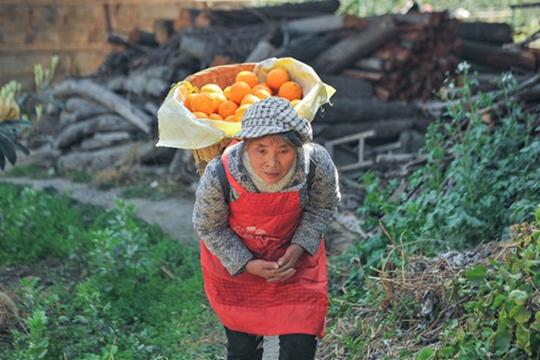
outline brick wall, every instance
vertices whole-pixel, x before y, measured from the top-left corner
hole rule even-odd
[[[69,75],[92,73],[98,69],[107,54],[113,50],[112,45],[107,43],[107,12],[114,32],[125,34],[136,28],[152,32],[155,19],[176,19],[183,7],[202,9],[210,4],[215,8],[227,8],[252,5],[258,1],[204,1],[138,0],[1,0],[0,8],[0,85],[10,80],[22,81],[24,87],[33,87],[33,67],[38,63],[49,68],[51,56],[55,54],[59,56],[60,60],[55,78],[57,81]]]

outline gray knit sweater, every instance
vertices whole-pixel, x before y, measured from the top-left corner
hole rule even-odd
[[[309,254],[314,255],[319,247],[323,233],[336,209],[341,198],[336,167],[325,148],[313,143],[298,149],[296,164],[290,183],[281,191],[299,191],[303,213],[300,222],[291,242],[299,245],[306,250]],[[193,215],[194,228],[202,239],[209,251],[219,258],[221,262],[231,275],[237,275],[241,273],[246,265],[254,256],[229,226],[228,220],[229,210],[227,199],[231,202],[237,199],[239,194],[230,186],[230,193],[224,196],[216,170],[216,163],[220,161],[219,157],[210,161],[200,179],[196,192],[196,198]],[[242,155],[245,145],[241,142],[231,149],[229,156],[229,172],[247,192],[258,192],[257,188],[251,179],[242,162]],[[312,147],[312,156],[316,161],[317,165],[311,188],[308,190],[306,179],[309,172],[309,160],[308,147]]]

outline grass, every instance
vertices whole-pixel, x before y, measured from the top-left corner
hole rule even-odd
[[[116,208],[107,212],[100,208],[74,202],[67,197],[49,195],[45,192],[22,188],[7,184],[0,184],[0,264],[12,270],[0,272],[0,284],[10,284],[1,288],[17,305],[20,317],[0,325],[0,358],[23,359],[217,359],[224,350],[222,328],[207,303],[203,289],[197,248],[185,246],[170,239],[156,226],[150,226],[138,220],[133,206],[119,201]]]

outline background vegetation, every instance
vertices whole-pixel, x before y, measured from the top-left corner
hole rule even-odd
[[[159,228],[136,221],[134,206],[120,202],[113,211],[106,212],[101,209],[73,202],[69,197],[50,195],[44,192],[2,184],[0,188],[0,263],[4,269],[31,266],[35,267],[30,276],[22,278],[18,285],[9,276],[9,271],[0,276],[0,283],[13,285],[6,289],[0,288],[17,301],[19,317],[0,323],[0,344],[0,358],[25,360],[34,359],[216,359],[223,350],[220,327],[206,303],[196,247],[187,247],[167,238]]]

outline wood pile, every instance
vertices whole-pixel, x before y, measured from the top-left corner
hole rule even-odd
[[[109,41],[115,48],[96,72],[78,79],[70,79],[56,87],[52,93],[67,105],[64,109],[51,111],[50,115],[58,115],[58,122],[49,134],[54,140],[40,151],[60,160],[65,167],[92,170],[100,170],[132,163],[168,165],[172,180],[191,182],[197,180],[189,150],[161,149],[153,147],[157,140],[157,112],[171,85],[196,72],[211,66],[243,62],[257,62],[269,57],[293,57],[310,65],[320,74],[322,80],[338,90],[330,106],[325,104],[313,122],[315,141],[321,143],[355,133],[373,131],[375,135],[366,140],[366,154],[373,162],[390,151],[411,154],[421,146],[426,128],[434,118],[434,114],[426,110],[426,104],[438,101],[437,93],[461,61],[466,60],[482,73],[477,89],[489,90],[492,79],[497,78],[502,71],[511,71],[520,76],[526,76],[539,70],[540,53],[524,44],[512,44],[512,29],[506,24],[464,23],[451,17],[447,11],[428,13],[410,11],[404,14],[390,14],[365,18],[348,15],[337,15],[339,1],[330,0],[247,9],[225,10],[181,10],[176,18],[156,22],[153,34],[136,29],[126,35],[110,32]],[[355,145],[341,147],[335,155],[345,160],[354,158]]]

